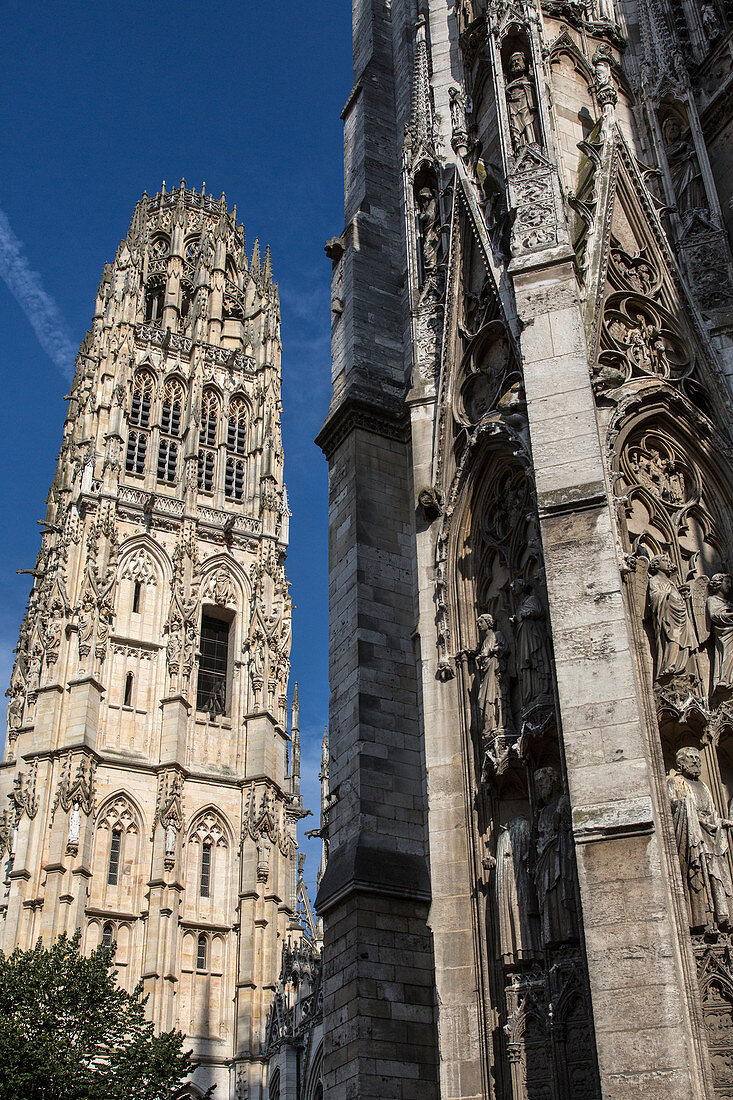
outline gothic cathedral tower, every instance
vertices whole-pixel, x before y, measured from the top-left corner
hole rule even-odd
[[[345,228],[325,246],[332,263],[333,400],[319,439],[330,465],[331,668],[329,858],[316,901],[324,922],[325,1095],[515,1100],[733,1097],[733,503],[733,293],[731,288],[733,11],[718,0],[354,0],[354,87],[344,107]]]
[[[81,927],[84,948],[115,941],[120,979],[129,990],[142,978],[156,1026],[184,1030],[202,1064],[195,1079],[201,1087],[216,1081],[219,1095],[262,1097],[265,1019],[280,966],[280,944],[295,911],[296,827],[301,811],[298,744],[289,745],[286,712],[292,608],[284,568],[289,515],[283,478],[279,304],[268,252],[247,257],[243,232],[224,201],[181,188],[138,202],[129,233],[103,274],[92,326],[79,352],[56,474],[49,494],[41,545],[11,681],[5,758],[0,772],[4,806],[0,839],[7,861],[1,937],[4,950]]]

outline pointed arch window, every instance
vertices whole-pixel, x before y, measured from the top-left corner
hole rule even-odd
[[[129,419],[130,423],[140,428],[148,428],[150,424],[150,417],[154,388],[154,382],[152,376],[145,371],[140,371],[135,377],[133,385],[132,398]]]
[[[201,446],[215,447],[217,443],[217,432],[220,409],[219,399],[214,391],[207,390],[203,393],[201,420],[199,432],[199,442]]]
[[[161,432],[176,437],[180,436],[182,409],[184,398],[183,387],[175,380],[169,380],[166,384],[164,391],[161,414]]]
[[[132,805],[125,795],[121,794],[112,799],[101,808],[97,823],[96,845],[101,845],[102,865],[106,867],[106,887],[120,888],[124,885],[128,887],[133,881],[132,872],[138,857],[138,845],[140,833],[140,824],[136,813]]]
[[[165,305],[165,284],[159,276],[148,281],[146,288],[145,303],[145,322],[154,324],[162,321]]]
[[[206,935],[202,933],[199,935],[197,943],[197,970],[202,971],[206,971],[208,962],[208,945]]]
[[[230,895],[231,884],[230,875],[230,855],[231,833],[222,815],[213,807],[202,812],[191,825],[186,844],[186,878],[193,883],[193,890],[187,893],[186,905],[191,915],[198,914],[202,921],[208,921],[218,913],[222,915],[226,909]],[[208,946],[211,951],[212,941],[209,937]]]
[[[215,477],[216,451],[220,405],[218,397],[214,391],[208,389],[203,393],[199,434],[198,471],[198,488],[209,493],[213,490]]]
[[[245,402],[240,398],[234,397],[229,406],[228,425],[227,448],[230,452],[240,455],[245,454],[246,446],[246,430],[247,426]]]
[[[114,925],[110,922],[106,922],[103,928],[102,943],[103,947],[110,947],[113,945],[114,937]]]
[[[245,477],[245,459],[237,457],[246,453],[247,418],[247,409],[244,400],[240,397],[234,397],[230,402],[229,406],[227,426],[227,454],[225,474],[225,495],[228,500],[241,501],[244,495]]]
[[[126,469],[127,473],[144,474],[145,462],[148,440],[148,433],[154,389],[154,382],[152,376],[145,371],[139,371],[134,379],[129,417],[129,422],[136,429],[129,432],[126,459]]]

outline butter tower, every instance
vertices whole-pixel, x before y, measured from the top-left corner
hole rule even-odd
[[[81,927],[84,948],[115,941],[120,980],[130,990],[142,977],[156,1026],[184,1030],[201,1064],[194,1081],[202,1090],[215,1081],[218,1096],[262,1096],[266,1015],[280,968],[281,944],[295,909],[299,766],[290,770],[287,720],[291,603],[284,569],[289,514],[283,478],[279,305],[269,252],[247,254],[243,232],[225,201],[186,188],[181,187],[138,202],[128,234],[103,274],[91,327],[79,351],[57,467],[47,504],[40,548],[8,695],[8,733],[0,780],[3,790],[0,841],[7,861],[0,934],[5,951]]]

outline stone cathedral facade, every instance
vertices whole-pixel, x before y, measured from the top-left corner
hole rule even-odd
[[[733,100],[733,11],[723,0],[355,0],[354,84],[345,106],[345,228],[325,246],[332,265],[333,400],[319,439],[330,468],[331,672],[329,858],[316,903],[324,921],[324,1090],[326,1096],[522,1100],[733,1097],[733,376],[731,255]]]
[[[142,978],[156,1026],[184,1030],[200,1063],[191,1095],[215,1082],[218,1097],[263,1097],[267,1017],[281,966],[282,945],[296,914],[296,825],[302,814],[296,693],[291,743],[286,714],[292,605],[284,569],[289,514],[283,478],[279,305],[269,254],[246,254],[243,231],[225,203],[183,185],[138,202],[128,234],[103,274],[91,328],[79,351],[59,458],[42,528],[42,541],[10,686],[0,828],[5,873],[0,942],[5,951],[81,927],[84,949],[114,941],[120,981],[130,990]]]

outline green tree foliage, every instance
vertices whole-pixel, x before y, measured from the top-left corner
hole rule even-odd
[[[195,1067],[190,1052],[183,1052],[184,1035],[177,1030],[157,1035],[144,1013],[145,1000],[139,987],[132,995],[117,986],[113,961],[114,948],[102,946],[86,957],[80,951],[80,933],[70,939],[64,934],[47,950],[39,941],[31,951],[15,950],[9,957],[0,952],[0,1100],[172,1100],[185,1094],[185,1083]]]

